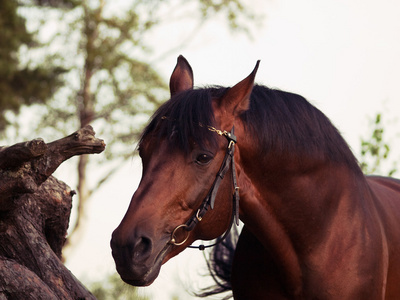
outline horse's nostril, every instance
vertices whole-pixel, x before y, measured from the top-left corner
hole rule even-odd
[[[133,247],[133,259],[134,261],[139,260],[143,260],[147,258],[148,258],[152,251],[152,243],[150,239],[146,237],[139,237]]]

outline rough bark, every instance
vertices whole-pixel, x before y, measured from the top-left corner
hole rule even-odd
[[[95,299],[93,295],[81,284],[63,264],[61,260],[61,251],[65,242],[74,192],[64,183],[58,180],[51,175],[62,162],[75,155],[98,153],[104,151],[105,145],[103,141],[94,137],[94,132],[89,125],[65,138],[46,144],[41,138],[7,147],[0,148],[0,299]]]

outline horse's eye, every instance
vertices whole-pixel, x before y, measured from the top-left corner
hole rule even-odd
[[[213,157],[207,154],[201,154],[196,157],[196,163],[200,165],[205,165],[209,163],[213,158]]]

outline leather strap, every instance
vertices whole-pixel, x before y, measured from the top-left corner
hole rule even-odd
[[[209,209],[210,208],[213,210],[217,193],[222,180],[225,176],[230,167],[231,168],[233,187],[234,187],[233,198],[233,210],[230,225],[226,231],[215,243],[210,245],[188,246],[188,248],[197,248],[201,250],[214,246],[222,242],[230,232],[234,219],[236,220],[236,225],[239,225],[239,188],[237,185],[237,180],[234,159],[234,149],[237,141],[234,133],[234,129],[233,127],[230,133],[227,132],[223,134],[228,139],[228,145],[224,159],[213,183],[207,195],[194,215],[186,222],[186,226],[182,227],[187,231],[192,231],[199,221],[200,222]]]

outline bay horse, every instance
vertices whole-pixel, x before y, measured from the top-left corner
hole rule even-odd
[[[249,76],[230,88],[212,86],[194,89],[192,68],[184,57],[180,56],[170,79],[171,98],[157,110],[142,135],[138,148],[143,165],[142,178],[123,219],[112,235],[111,246],[117,270],[123,281],[135,286],[148,286],[155,280],[163,264],[189,246],[196,240],[212,240],[224,234],[238,216],[244,224],[233,258],[231,280],[234,299],[400,299],[400,180],[388,178],[364,176],[356,159],[347,144],[325,115],[299,95],[254,84],[259,62]]]

